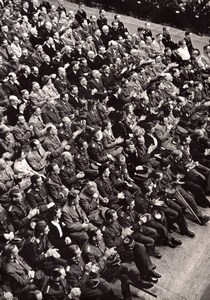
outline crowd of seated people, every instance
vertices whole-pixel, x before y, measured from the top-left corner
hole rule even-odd
[[[61,0],[56,6],[45,1],[39,4],[38,0],[17,2],[1,1],[0,62],[0,268],[0,299],[89,300],[118,299],[112,283],[116,279],[120,280],[123,300],[131,300],[131,285],[138,289],[151,289],[161,276],[152,260],[163,257],[155,246],[163,245],[173,249],[181,246],[182,242],[173,232],[193,238],[195,234],[190,229],[188,219],[205,229],[210,217],[204,214],[202,208],[210,207],[210,203],[207,197],[210,192],[210,120],[209,116],[210,96],[210,45],[205,45],[202,53],[194,47],[188,31],[176,45],[170,34],[169,27],[164,27],[162,32],[154,36],[147,22],[144,28],[138,27],[134,34],[128,31],[120,15],[115,15],[112,22],[108,22],[105,10],[100,10],[98,15],[87,15],[84,5],[80,5],[77,12],[67,11]]]

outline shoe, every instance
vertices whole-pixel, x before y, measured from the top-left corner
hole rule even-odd
[[[162,257],[162,255],[158,252],[155,250],[154,249],[151,253],[151,256],[156,257],[154,258],[161,259]]]
[[[205,225],[210,221],[210,217],[206,215],[204,215],[204,216],[199,218],[201,222],[201,225]]]
[[[193,238],[195,237],[195,233],[189,230],[187,231],[182,233],[182,234],[187,236]]]
[[[149,276],[155,278],[161,278],[161,275],[153,270],[150,270],[149,272]]]
[[[170,247],[170,248],[174,248],[178,245],[173,244],[171,241],[168,241],[166,245]]]
[[[152,269],[155,270],[156,269],[156,265],[154,264],[152,264]]]
[[[146,279],[146,281],[148,281],[154,284],[158,282],[158,278],[153,278],[155,277],[148,276]]]
[[[135,286],[135,287],[140,289],[145,288],[143,289],[148,289],[154,286],[154,283],[150,281],[139,279],[141,280],[139,280],[135,282],[130,282],[131,285]]]
[[[172,244],[177,245],[181,245],[182,243],[182,241],[174,238],[171,239]]]

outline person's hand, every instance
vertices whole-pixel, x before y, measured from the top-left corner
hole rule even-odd
[[[104,197],[102,201],[104,201],[102,202],[106,204],[110,202],[109,201],[108,197]]]
[[[14,298],[12,293],[10,292],[4,292],[3,295],[4,299],[7,300],[13,300]]]
[[[49,248],[45,254],[46,257],[51,257],[52,255],[52,249],[50,247],[50,250]]]
[[[86,274],[87,272],[89,274],[91,272],[92,268],[92,262],[90,262],[86,264],[84,268]]]
[[[143,167],[139,165],[139,166],[136,167],[136,171],[144,170],[143,169]]]
[[[72,241],[70,237],[66,237],[65,239],[65,243],[66,245],[70,245]]]
[[[82,178],[86,177],[85,176],[84,172],[80,172],[75,176],[79,179]]]
[[[130,227],[128,228],[123,229],[121,236],[123,239],[128,236],[131,236],[133,233],[133,231]]]
[[[89,225],[88,223],[83,223],[82,225],[83,229],[88,229]]]
[[[28,273],[28,275],[30,279],[34,279],[35,275],[35,272],[33,270],[29,270]]]
[[[64,148],[67,146],[68,142],[69,141],[64,140],[63,142],[62,140],[61,147]]]
[[[114,160],[114,157],[112,155],[108,153],[107,156],[109,159]]]
[[[99,274],[99,269],[100,269],[98,265],[96,264],[92,265],[91,273],[92,272],[97,274],[98,272]]]
[[[10,240],[10,234],[8,233],[4,233],[4,237],[6,240]]]
[[[124,199],[125,197],[124,193],[122,192],[121,192],[117,194],[117,198],[120,199]]]
[[[67,188],[64,188],[62,192],[65,198],[68,194],[69,192],[69,190]]]
[[[117,144],[120,144],[125,141],[124,140],[122,137],[118,137],[116,140]]]
[[[39,214],[39,210],[36,206],[36,208],[30,210],[28,215],[28,219],[30,219],[34,217],[35,215]]]
[[[47,208],[49,209],[55,206],[55,203],[53,202],[51,202],[47,204]]]
[[[79,298],[81,294],[81,292],[80,288],[76,287],[74,287],[73,289],[72,287],[70,294],[68,296],[70,299]]]

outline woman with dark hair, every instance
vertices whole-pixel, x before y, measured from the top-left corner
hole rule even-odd
[[[71,244],[71,240],[70,237],[67,236],[67,229],[63,224],[61,221],[62,213],[61,208],[56,206],[51,210],[49,228],[50,230],[48,234],[48,238],[49,240],[55,248],[58,248],[61,255],[65,257],[65,251],[66,245],[70,245]]]

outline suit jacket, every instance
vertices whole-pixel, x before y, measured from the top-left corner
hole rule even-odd
[[[52,202],[52,200],[48,194],[48,192],[45,184],[43,183],[40,189],[36,188],[32,185],[29,188],[26,194],[26,200],[28,204],[32,209],[38,207],[40,211],[40,212],[44,212],[48,210],[47,205],[50,202]]]
[[[69,97],[69,102],[72,107],[76,109],[78,109],[83,107],[83,105],[80,100],[79,97],[75,97],[74,95],[70,94]]]
[[[50,123],[54,124],[56,126],[60,124],[61,123],[61,119],[60,118],[59,113],[56,107],[51,108],[46,106],[42,112],[42,117],[43,121],[45,124]]]
[[[78,204],[77,206],[76,204],[75,209],[67,203],[66,203],[63,208],[62,211],[63,213],[64,221],[70,234],[72,233],[81,232],[84,230],[82,224],[83,223],[87,220],[87,217],[85,213]]]
[[[20,88],[15,82],[14,84],[9,80],[7,81],[3,84],[3,87],[5,91],[8,96],[13,95],[17,96],[17,98],[20,94]]]
[[[47,162],[45,154],[45,150],[42,148],[38,150],[29,151],[27,155],[26,159],[28,163],[32,169],[38,172],[43,171],[44,171],[45,167],[47,166]]]
[[[66,116],[68,116],[74,113],[74,109],[72,105],[68,102],[64,102],[60,100],[60,101],[57,102],[56,107],[58,112],[61,119]]]
[[[17,257],[17,261],[4,261],[3,268],[7,278],[9,282],[13,292],[15,291],[19,291],[30,283],[30,279],[28,275],[28,271],[31,270],[31,267],[27,264],[23,258],[18,255]]]

